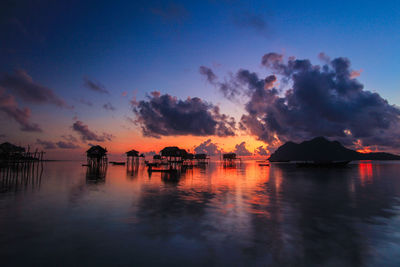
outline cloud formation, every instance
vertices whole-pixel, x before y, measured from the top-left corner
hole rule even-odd
[[[133,108],[136,118],[136,123],[142,128],[142,132],[144,136],[160,138],[160,136],[181,135],[187,135],[206,136],[210,135],[225,136],[231,136],[235,135],[236,125],[234,118],[220,113],[218,106],[205,102],[199,98],[195,97],[184,100],[180,100],[167,94],[162,95],[155,91],[149,95],[147,100],[140,101]]]
[[[213,143],[211,139],[208,139],[200,144],[194,148],[195,153],[198,154],[205,154],[213,156],[213,155],[217,155],[221,153],[222,153],[222,149],[219,148],[217,144]]]
[[[38,138],[36,143],[40,145],[45,149],[55,149],[59,148],[64,149],[75,149],[80,147],[72,142],[59,141],[57,142],[47,141],[39,139]]]
[[[105,104],[104,103],[103,108],[106,110],[110,111],[114,111],[117,109],[109,102]]]
[[[97,82],[91,80],[86,77],[84,77],[84,86],[89,89],[96,92],[100,93],[109,94],[109,92],[101,83]]]
[[[265,156],[269,155],[269,153],[268,149],[263,147],[264,146],[260,146],[256,148],[254,152],[254,153],[258,155]]]
[[[257,14],[246,12],[240,14],[236,14],[233,19],[235,25],[246,28],[250,28],[260,33],[265,32],[267,29],[267,24],[265,18],[261,14]]]
[[[87,141],[96,141],[98,142],[111,141],[113,137],[113,135],[105,133],[104,133],[101,135],[99,135],[89,129],[87,125],[86,125],[81,121],[77,121],[72,125],[72,129],[78,133],[79,134],[80,134],[82,141],[86,142]]]
[[[15,99],[12,95],[5,94],[4,91],[0,90],[0,111],[10,118],[14,120],[21,126],[20,129],[21,131],[34,132],[42,132],[42,130],[38,124],[30,122],[31,112],[29,108],[20,109]]]
[[[41,145],[44,149],[56,149],[57,147],[55,143],[50,141],[46,141],[39,139],[37,139],[37,144]]]
[[[290,140],[299,141],[318,136],[334,137],[347,144],[352,144],[354,140],[359,139],[366,145],[394,146],[400,136],[400,109],[390,104],[378,94],[364,89],[363,85],[355,78],[348,59],[340,57],[332,60],[323,53],[319,57],[325,63],[321,66],[312,64],[308,59],[300,60],[290,56],[286,61],[283,55],[275,53],[268,53],[263,56],[261,62],[266,69],[275,73],[263,79],[256,74],[246,70],[239,70],[228,83],[232,88],[230,95],[236,93],[249,98],[245,106],[246,113],[242,116],[240,125],[260,140],[270,143],[277,143]],[[287,87],[283,92],[274,87],[273,83],[278,80]]]
[[[81,147],[72,142],[64,141],[60,141],[56,143],[59,148],[66,149],[74,149],[79,148]]]
[[[200,66],[199,69],[199,73],[205,76],[208,82],[212,84],[216,83],[217,77],[211,69],[205,66]]]
[[[265,81],[259,80],[258,75],[255,73],[247,70],[241,69],[234,75],[230,74],[228,79],[223,82],[219,82],[216,75],[214,73],[209,67],[201,66],[199,70],[200,74],[204,75],[209,83],[216,86],[219,90],[227,99],[232,100],[237,100],[242,97],[251,95],[252,91],[257,88],[263,88],[268,86],[272,86],[276,80],[275,75],[268,76]]]
[[[0,79],[0,87],[4,88],[9,92],[25,101],[37,104],[47,103],[56,105],[60,107],[69,108],[73,107],[68,106],[65,101],[56,95],[52,89],[46,87],[35,82],[29,74],[24,70],[16,70],[10,74],[4,74]]]
[[[235,153],[240,156],[249,156],[253,154],[246,148],[246,142],[244,142],[244,141],[239,144],[235,145],[235,148],[234,153]]]

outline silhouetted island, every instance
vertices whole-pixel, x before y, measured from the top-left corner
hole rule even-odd
[[[337,141],[330,141],[323,137],[317,137],[311,140],[303,142],[299,144],[292,142],[288,142],[281,146],[270,156],[269,161],[274,162],[303,161],[335,161],[339,160],[343,161],[360,160],[400,160],[400,156],[384,152],[362,153],[347,148]]]

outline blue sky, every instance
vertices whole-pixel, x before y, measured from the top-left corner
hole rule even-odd
[[[267,52],[275,52],[301,59],[309,59],[314,63],[319,63],[317,56],[321,51],[332,57],[348,57],[354,70],[363,70],[359,79],[368,90],[375,91],[392,104],[400,105],[399,85],[400,53],[398,46],[400,39],[400,1],[212,1],[203,1],[34,1],[5,1],[2,8],[0,29],[5,37],[0,43],[1,73],[10,73],[16,69],[23,69],[38,83],[51,89],[68,103],[75,106],[74,110],[63,110],[50,105],[37,106],[18,100],[20,105],[32,108],[32,117],[45,118],[49,126],[64,121],[66,125],[73,122],[72,117],[76,115],[84,121],[94,120],[100,117],[104,120],[133,116],[127,99],[120,95],[126,91],[131,98],[135,90],[138,99],[143,99],[149,92],[157,90],[183,99],[196,96],[216,104],[240,117],[241,108],[229,102],[198,73],[199,66],[210,66],[221,80],[241,68],[252,70],[263,76],[269,74],[261,65],[261,57]],[[84,76],[100,83],[111,93],[107,95],[92,92],[83,86]],[[101,108],[107,101],[117,108],[113,113]],[[92,108],[76,101],[83,98],[94,103]]]

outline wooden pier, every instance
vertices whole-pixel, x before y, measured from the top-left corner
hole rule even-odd
[[[44,152],[36,150],[34,152],[30,152],[30,146],[26,149],[9,143],[0,144],[0,191],[18,190],[21,188],[35,187],[40,186],[42,173],[43,173],[43,162]]]

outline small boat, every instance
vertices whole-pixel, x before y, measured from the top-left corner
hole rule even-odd
[[[89,166],[89,164],[82,164],[82,166]]]
[[[125,165],[125,162],[110,162],[110,164],[117,165]]]
[[[270,166],[270,164],[268,163],[261,163],[257,165],[261,166]]]
[[[298,162],[296,163],[296,167],[319,167],[330,168],[343,167],[347,165],[350,161],[307,161],[305,162]]]

